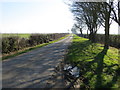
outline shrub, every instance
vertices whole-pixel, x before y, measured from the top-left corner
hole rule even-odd
[[[29,46],[29,44],[28,39],[24,38],[20,38],[18,41],[18,49],[22,49]]]
[[[3,38],[2,41],[2,53],[9,53],[11,51],[8,50],[10,46],[9,41],[9,39],[7,38]]]
[[[18,49],[18,41],[19,37],[18,36],[14,36],[12,37],[8,37],[9,41],[9,46],[8,50],[11,52],[19,50]]]

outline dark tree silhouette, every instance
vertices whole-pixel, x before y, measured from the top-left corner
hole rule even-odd
[[[82,26],[80,25],[74,24],[76,28],[79,28],[81,35],[83,35],[82,30]]]
[[[109,0],[109,1],[108,3],[107,0],[106,1],[106,2],[73,2],[73,4],[71,6],[71,10],[75,17],[75,20],[84,24],[86,24],[86,27],[87,25],[89,32],[90,30],[89,39],[93,42],[95,42],[95,38],[98,28],[102,25],[105,29],[105,41],[104,46],[105,48],[109,48],[109,30],[112,19],[113,20],[119,24],[120,27],[120,2],[117,2],[117,6],[116,7],[116,2],[114,1],[113,3],[113,0]]]
[[[90,30],[89,39],[93,42],[95,42],[95,36],[98,29],[101,25],[101,22],[99,22],[100,8],[100,1],[99,3],[93,2],[74,2],[72,5],[71,10],[74,15],[76,20],[79,22],[81,22],[87,25],[89,32]]]

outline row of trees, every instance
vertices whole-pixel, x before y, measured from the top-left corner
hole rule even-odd
[[[105,1],[107,2],[76,2],[72,2],[71,8],[70,8],[72,13],[74,14],[75,20],[78,22],[74,24],[74,27],[79,28],[82,35],[82,28],[87,26],[88,29],[90,33],[89,35],[89,39],[93,42],[95,42],[95,36],[99,28],[102,26],[105,28],[105,43],[104,47],[108,49],[109,47],[109,31],[110,25],[113,19],[120,27],[120,2],[117,2],[113,0],[109,0],[109,3],[108,1],[107,3],[108,0]]]

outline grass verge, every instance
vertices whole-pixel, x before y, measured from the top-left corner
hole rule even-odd
[[[120,88],[120,62],[118,54],[118,49],[111,47],[109,48],[111,49],[104,49],[103,45],[101,44],[96,43],[92,43],[87,39],[80,37],[79,37],[76,35],[74,35],[73,41],[70,47],[69,48],[67,56],[65,61],[78,66],[80,69],[81,77],[82,79],[80,84],[81,88]]]
[[[26,48],[15,52],[10,53],[12,54],[7,54],[2,56],[2,60],[3,60],[14,57],[21,54],[25,53],[38,48],[45,46],[49,44],[51,44],[63,39],[69,36],[70,35],[67,35],[65,36],[53,41],[51,41],[48,43],[42,43],[44,44],[37,45],[33,47]]]

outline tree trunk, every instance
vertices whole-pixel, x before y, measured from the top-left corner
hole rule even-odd
[[[90,41],[93,43],[97,42],[95,41],[95,37],[96,33],[90,33],[89,36]]]
[[[118,23],[120,27],[120,1],[118,1]]]
[[[105,17],[105,41],[104,48],[109,49],[109,29],[110,25],[109,22],[110,20],[111,8],[108,12],[107,8],[107,4],[106,6],[106,10]]]
[[[82,37],[83,37],[82,28],[80,28],[80,32]]]
[[[104,48],[108,49],[109,47],[109,17],[106,17],[105,24],[105,43]]]
[[[87,32],[87,39],[89,37],[88,33],[88,29]]]

